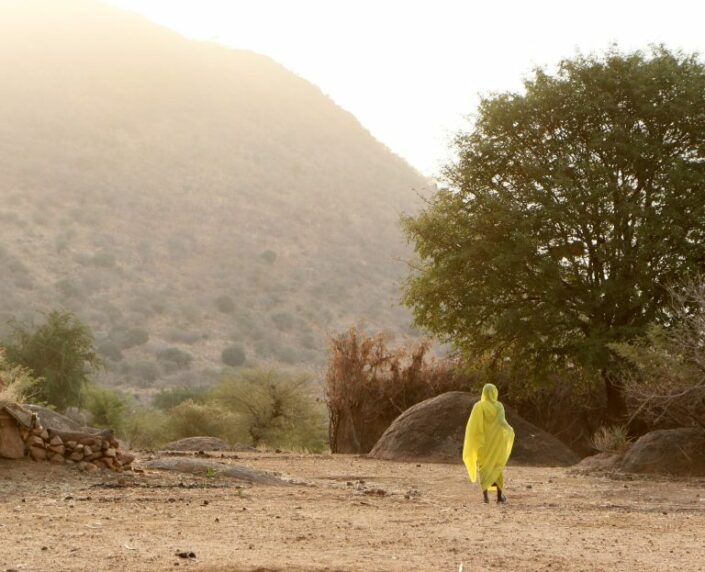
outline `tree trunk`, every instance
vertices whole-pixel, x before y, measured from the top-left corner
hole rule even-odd
[[[605,388],[607,405],[607,416],[610,421],[615,422],[623,422],[626,416],[627,410],[623,383],[614,375],[602,369],[602,376],[605,384]]]

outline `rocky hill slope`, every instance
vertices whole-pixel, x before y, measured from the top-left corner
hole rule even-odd
[[[110,365],[108,376],[115,384],[137,387],[203,383],[223,367],[222,350],[233,345],[232,363],[270,361],[311,366],[322,361],[326,334],[362,320],[371,327],[406,331],[409,317],[397,304],[399,279],[403,274],[406,249],[397,224],[400,213],[413,211],[427,181],[377,141],[356,120],[315,87],[264,56],[189,40],[134,15],[90,0],[4,0],[0,2],[0,221],[3,231],[0,246],[0,322],[60,306],[74,310],[90,324]]]

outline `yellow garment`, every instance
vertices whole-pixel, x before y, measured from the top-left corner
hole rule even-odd
[[[501,490],[503,486],[503,470],[510,456],[514,440],[514,429],[506,422],[504,407],[498,400],[498,389],[492,384],[486,384],[483,389],[481,400],[474,405],[467,424],[463,450],[463,459],[471,481],[476,483],[478,467],[480,475],[480,482],[482,490],[488,490],[495,483]]]

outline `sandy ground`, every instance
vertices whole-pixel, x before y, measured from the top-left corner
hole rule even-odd
[[[218,476],[200,477],[155,471],[121,477],[106,473],[88,476],[68,468],[28,462],[0,461],[0,570],[37,571],[169,570],[232,571],[314,570],[359,571],[459,571],[496,570],[606,571],[705,570],[705,480],[626,479],[574,474],[565,469],[509,467],[507,474],[508,505],[481,504],[479,490],[467,483],[461,466],[381,462],[358,457],[247,453],[229,461],[255,468],[284,472],[303,483],[281,487],[244,485]],[[195,558],[183,559],[176,552],[194,552]]]

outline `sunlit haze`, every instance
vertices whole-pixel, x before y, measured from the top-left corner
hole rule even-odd
[[[705,6],[692,0],[656,1],[604,1],[584,2],[508,0],[504,2],[368,0],[349,2],[338,0],[109,0],[112,4],[138,11],[151,19],[188,36],[264,53],[313,83],[359,119],[380,140],[427,175],[435,174],[446,158],[449,137],[465,124],[465,117],[472,112],[481,94],[519,88],[521,80],[533,67],[550,65],[577,52],[601,51],[614,42],[624,49],[638,49],[657,42],[688,51],[705,51],[705,36],[702,32]]]

